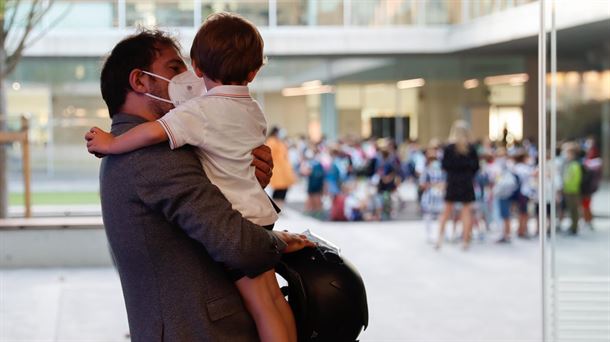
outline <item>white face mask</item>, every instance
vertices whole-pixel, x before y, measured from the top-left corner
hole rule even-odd
[[[190,69],[184,72],[174,76],[171,80],[153,73],[146,71],[141,71],[144,73],[164,80],[169,83],[168,88],[169,100],[154,95],[146,92],[145,95],[160,101],[170,103],[177,106],[193,98],[203,95],[206,91],[204,83],[202,79],[197,77]]]

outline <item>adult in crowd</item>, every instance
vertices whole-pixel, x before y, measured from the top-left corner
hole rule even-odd
[[[472,226],[473,224],[473,203],[475,199],[474,187],[473,183],[475,175],[479,168],[479,161],[475,147],[471,145],[470,130],[469,125],[464,121],[458,120],[452,126],[449,138],[449,145],[445,147],[442,162],[442,167],[446,174],[447,183],[445,195],[445,203],[444,210],[440,218],[440,226],[438,239],[435,248],[440,249],[444,236],[445,225],[453,212],[456,203],[462,203],[461,216],[463,231],[463,249],[467,249],[469,245]]]
[[[171,151],[167,142],[124,154],[108,156],[101,162],[100,177],[102,212],[106,232],[121,280],[132,341],[252,341],[258,338],[256,327],[225,267],[238,270],[253,278],[274,267],[282,253],[295,249],[307,242],[295,234],[267,230],[243,218],[207,178],[195,153],[189,146]],[[160,118],[174,106],[162,99],[169,99],[168,82],[148,75],[153,73],[169,80],[187,70],[174,39],[159,31],[143,31],[121,41],[115,46],[105,62],[101,74],[101,92],[112,119],[111,133],[117,136],[142,123]],[[254,161],[261,185],[267,185],[269,167],[259,161]],[[259,149],[255,154],[264,158],[268,151]]]
[[[273,190],[272,197],[276,204],[281,208],[284,204],[288,189],[292,185],[296,182],[296,178],[288,156],[288,148],[280,135],[280,127],[274,126],[271,130],[268,138],[265,144],[270,147],[274,166],[274,172],[271,178],[270,185]]]
[[[593,137],[589,137],[584,144],[584,157],[582,162],[583,166],[583,178],[581,184],[581,188],[583,215],[585,225],[592,230],[594,229],[593,222],[593,214],[591,210],[591,203],[593,195],[598,191],[601,182],[602,174],[602,162],[596,142]]]

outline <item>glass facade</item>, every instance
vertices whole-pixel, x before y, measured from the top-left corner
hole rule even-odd
[[[202,15],[201,17],[203,21],[210,14],[221,11],[226,11],[236,13],[246,18],[257,26],[269,26],[269,2],[266,0],[259,0],[237,1],[224,0],[218,1],[202,1],[201,10]]]
[[[240,14],[260,27],[293,26],[307,27],[342,26],[385,27],[420,25],[440,25],[457,24],[518,6],[533,2],[535,0],[479,0],[475,1],[463,0],[448,1],[438,0],[421,1],[417,0],[245,0],[238,1],[228,0],[154,0],[150,1],[130,0],[115,1],[109,0],[57,0],[40,28],[54,27],[59,29],[98,28],[116,28],[146,26],[179,27],[198,27],[201,21],[210,14],[219,11],[228,11]],[[18,19],[25,16],[31,2],[21,1],[18,10]],[[23,25],[24,20],[16,20],[17,25]],[[10,7],[7,12],[9,16],[14,9]]]
[[[185,0],[163,0],[149,1],[127,0],[125,4],[126,6],[126,24],[128,27],[147,26],[189,27],[194,25],[194,5],[193,1]]]

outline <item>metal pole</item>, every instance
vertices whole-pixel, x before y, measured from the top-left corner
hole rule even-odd
[[[202,1],[200,0],[194,0],[193,3],[193,27],[197,30],[200,26],[201,25],[203,20],[202,17]]]
[[[118,14],[117,12],[118,18],[117,17],[118,24],[117,22],[119,30],[120,29],[124,29],[126,26],[126,4],[125,0],[118,0],[117,3],[117,8]]]
[[[350,26],[351,24],[352,3],[352,0],[344,0],[343,3],[343,26]]]
[[[29,145],[29,123],[27,117],[23,116],[21,118],[22,141],[21,139],[22,149],[22,161],[24,188],[24,199],[25,213],[24,217],[29,218],[31,217],[31,186],[30,188],[31,180],[30,160]]]
[[[538,60],[539,64],[538,75],[538,95],[539,99],[538,118],[538,151],[538,164],[539,168],[538,181],[538,200],[541,207],[546,205],[545,183],[546,165],[546,95],[545,90],[546,82],[546,42],[545,7],[545,0],[540,0],[540,23],[538,47]],[[541,269],[542,328],[542,341],[547,342],[546,327],[546,273],[545,242],[546,234],[541,231],[539,235],[540,245]],[[546,207],[538,212],[539,223],[540,227],[546,227]]]
[[[268,7],[269,5],[269,27],[274,28],[277,26],[277,0],[269,0]]]
[[[556,0],[551,0],[551,80],[550,129],[550,180],[551,184],[550,207],[550,228],[551,232],[550,251],[550,284],[552,287],[551,297],[552,309],[552,316],[553,318],[551,322],[552,328],[550,335],[551,340],[555,339],[557,335],[557,292],[556,265],[555,261],[556,237],[556,190],[555,185],[557,174],[556,160],[557,126],[557,34],[555,18],[556,10]],[[546,206],[544,210],[546,213]]]

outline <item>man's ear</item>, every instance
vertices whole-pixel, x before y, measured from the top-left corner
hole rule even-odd
[[[148,92],[148,82],[143,80],[142,78],[145,74],[139,69],[134,69],[130,72],[129,77],[129,83],[133,91],[140,93],[144,93]]]

